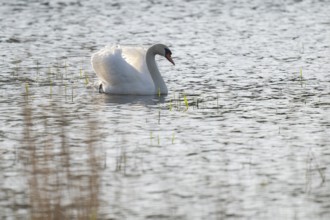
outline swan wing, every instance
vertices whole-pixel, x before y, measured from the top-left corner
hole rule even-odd
[[[106,46],[106,47],[97,52],[93,54],[91,60],[93,68],[96,74],[100,79],[103,83],[110,86],[112,90],[119,90],[114,93],[144,93],[140,90],[150,90],[154,85],[151,77],[145,60],[145,56],[146,52],[145,49],[138,47],[126,47]]]
[[[131,47],[125,46],[127,47],[122,47],[122,53],[123,59],[132,66],[140,73],[143,74],[150,75],[146,62],[146,49],[142,47]]]

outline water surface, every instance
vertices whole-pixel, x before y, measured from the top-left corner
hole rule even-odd
[[[329,148],[330,114],[329,15],[330,5],[325,1],[260,1],[142,1],[29,1],[0,1],[1,42],[0,117],[0,178],[0,211],[2,219],[44,219],[49,217],[62,219],[330,219],[330,195],[329,178],[330,152]],[[147,46],[158,42],[166,44],[171,48],[176,67],[161,58],[156,60],[170,92],[168,96],[111,96],[99,93],[90,85],[97,81],[89,62],[91,54],[107,44],[132,44]]]

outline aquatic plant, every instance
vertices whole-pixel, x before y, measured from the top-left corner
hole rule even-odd
[[[126,174],[127,161],[128,159],[126,150],[125,145],[126,141],[124,139],[124,143],[121,145],[120,146],[120,150],[119,154],[116,158],[116,166],[115,171],[117,172],[121,172],[122,174]]]
[[[26,95],[29,95],[29,86],[28,82],[25,82],[25,89]]]
[[[169,110],[172,111],[172,99],[170,99],[169,106]]]
[[[150,132],[150,145],[152,145],[153,136],[153,132],[151,130]]]
[[[161,112],[159,109],[158,114],[158,124],[160,124]]]
[[[87,74],[85,73],[87,72],[84,72],[85,78],[85,84],[88,85],[89,83],[89,79]]]
[[[65,100],[67,100],[67,83],[64,83],[64,92]]]
[[[184,103],[186,107],[185,111],[187,111],[189,107],[188,101],[186,96],[184,93],[183,100],[184,98]]]
[[[19,75],[18,72],[19,74],[21,60],[17,58],[12,62],[15,64],[15,65],[13,73],[13,76],[18,76]]]
[[[50,79],[50,97],[52,97],[52,86],[53,84],[52,79]]]
[[[81,66],[79,71],[80,73],[80,77],[82,80],[83,73],[82,75],[83,70]]]
[[[65,60],[64,68],[65,70],[65,78],[67,78],[67,66],[68,68],[67,64],[67,60]]]
[[[98,135],[96,126],[98,124],[87,118],[86,129],[87,127],[85,138],[79,146],[79,150],[72,151],[72,145],[76,144],[71,142],[67,134],[69,133],[66,115],[61,106],[53,105],[49,106],[48,113],[55,115],[58,123],[54,124],[50,122],[48,117],[41,117],[34,114],[32,103],[27,103],[21,107],[23,108],[23,135],[19,154],[30,163],[24,168],[29,190],[28,196],[29,204],[29,219],[39,220],[44,219],[83,219],[90,220],[99,218],[100,167],[100,157],[96,154],[95,147]],[[84,167],[77,166],[72,160],[77,153],[82,154]],[[34,127],[36,117],[42,119],[43,129],[39,130]],[[49,129],[58,129],[59,133],[53,133]],[[40,140],[40,134],[44,137]],[[65,193],[65,199],[62,197]]]
[[[306,159],[306,190],[309,194],[313,179],[315,179],[314,174],[316,171],[318,174],[320,179],[319,184],[319,186],[321,186],[325,183],[326,179],[324,172],[326,168],[321,166],[318,162],[318,161],[313,152],[309,152]]]
[[[48,71],[48,77],[51,78],[52,74],[52,70],[50,65]]]
[[[71,89],[72,92],[71,94],[72,100],[73,103],[74,95],[74,83],[72,83],[72,91]]]

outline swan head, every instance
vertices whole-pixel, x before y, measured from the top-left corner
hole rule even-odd
[[[172,54],[172,53],[168,48],[164,48],[165,52],[165,58],[174,65],[175,65],[174,61],[173,61],[171,56]]]
[[[171,56],[172,54],[171,50],[165,45],[161,44],[158,44],[154,45],[156,53],[162,56],[163,56],[170,62],[174,65],[175,65],[175,64]]]

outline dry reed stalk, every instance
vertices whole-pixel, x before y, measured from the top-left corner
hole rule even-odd
[[[43,132],[46,138],[41,143],[37,138],[37,132],[34,127],[34,117],[30,103],[26,103],[23,110],[24,120],[24,140],[25,148],[28,153],[28,158],[29,164],[26,168],[29,186],[30,218],[34,220],[49,219],[55,220],[64,219],[97,219],[99,206],[100,176],[100,170],[99,159],[96,152],[97,132],[96,123],[88,119],[85,139],[83,143],[79,143],[79,148],[82,158],[87,158],[83,163],[83,167],[78,167],[72,162],[72,158],[77,158],[73,151],[70,148],[78,143],[71,143],[67,134],[68,121],[62,108],[55,105],[51,106],[49,114],[54,115],[60,123],[54,125],[47,116],[43,116]],[[52,130],[61,131],[55,135]]]

